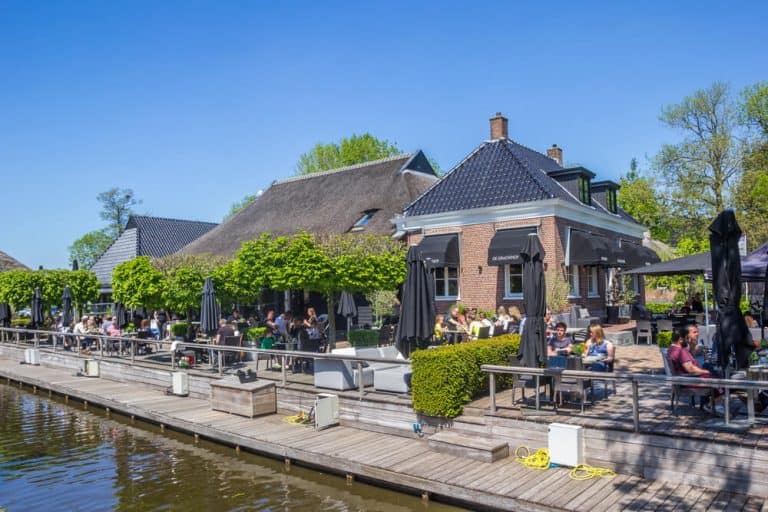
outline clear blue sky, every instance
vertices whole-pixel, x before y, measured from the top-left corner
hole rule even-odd
[[[366,131],[395,142],[406,152],[421,148],[447,171],[488,136],[488,118],[498,110],[509,117],[510,137],[541,152],[554,142],[564,148],[566,162],[585,164],[602,179],[617,179],[635,156],[643,166],[664,142],[675,142],[677,135],[659,126],[660,108],[718,80],[730,82],[735,90],[768,77],[768,2],[618,2],[592,3],[522,2],[439,3],[415,6],[414,2],[284,3],[278,6],[257,2],[41,2],[0,0],[0,249],[33,268],[67,267],[69,244],[84,233],[102,227],[96,194],[112,187],[131,187],[143,201],[138,212],[173,218],[220,221],[233,202],[293,173],[298,156],[314,144]]]

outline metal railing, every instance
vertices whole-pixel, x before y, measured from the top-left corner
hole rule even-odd
[[[539,400],[538,391],[541,377],[551,377],[555,391],[563,378],[570,378],[578,380],[594,380],[630,383],[632,388],[632,399],[634,432],[640,432],[639,383],[650,383],[661,385],[718,389],[724,389],[724,418],[726,426],[730,424],[730,390],[737,389],[747,391],[747,412],[749,425],[753,425],[755,421],[755,413],[754,402],[756,393],[763,389],[768,389],[768,381],[762,381],[731,379],[723,379],[654,375],[624,372],[598,372],[578,370],[569,370],[554,368],[535,368],[489,365],[482,365],[480,370],[489,374],[490,410],[492,414],[497,411],[496,398],[496,375],[507,375],[533,377],[536,379],[536,389],[537,409]]]
[[[245,346],[222,345],[206,342],[201,343],[170,340],[140,339],[135,337],[96,334],[64,333],[52,331],[11,328],[0,328],[0,342],[14,343],[18,345],[30,344],[37,348],[46,348],[50,346],[54,352],[64,350],[58,346],[65,338],[70,340],[69,345],[76,347],[75,353],[82,355],[80,339],[96,340],[98,347],[95,353],[90,351],[90,355],[102,359],[118,356],[123,353],[123,347],[127,347],[131,365],[135,364],[137,352],[140,345],[155,345],[158,353],[167,352],[170,356],[170,371],[176,368],[175,352],[161,350],[161,346],[176,343],[176,351],[184,348],[216,352],[216,365],[219,376],[224,374],[224,352],[254,354],[256,374],[261,356],[278,357],[281,363],[281,384],[284,388],[287,384],[287,369],[289,359],[314,359],[346,361],[354,364],[358,373],[358,388],[361,398],[364,394],[363,368],[368,363],[385,363],[391,365],[410,365],[410,360],[364,357],[349,355],[274,349],[264,349]],[[141,360],[146,363],[164,365],[162,362]],[[110,349],[118,346],[117,355],[111,356],[115,351]],[[25,336],[31,336],[31,339],[21,339]],[[209,362],[214,368],[214,361]]]

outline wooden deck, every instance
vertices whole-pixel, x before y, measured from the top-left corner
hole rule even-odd
[[[764,499],[726,491],[715,491],[683,484],[649,480],[622,474],[613,479],[571,480],[565,468],[536,471],[517,464],[512,457],[489,463],[436,452],[429,448],[425,439],[402,437],[341,426],[319,431],[285,422],[285,416],[276,414],[253,419],[212,411],[208,399],[169,396],[161,389],[149,385],[75,376],[71,370],[22,365],[15,361],[0,358],[0,375],[6,379],[81,400],[92,406],[98,406],[222,443],[344,475],[349,475],[399,489],[446,498],[467,505],[472,509],[487,508],[507,510],[763,510],[766,506]]]

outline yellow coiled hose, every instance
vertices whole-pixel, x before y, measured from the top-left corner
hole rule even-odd
[[[537,470],[547,470],[550,466],[550,457],[547,449],[542,448],[533,453],[525,446],[518,446],[515,451],[515,460],[522,465],[529,468]],[[570,471],[569,475],[571,479],[580,481],[595,478],[612,478],[616,476],[615,472],[609,469],[605,468],[594,467],[586,464],[582,464],[575,467]]]

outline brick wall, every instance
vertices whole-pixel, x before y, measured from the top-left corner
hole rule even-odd
[[[418,244],[424,236],[451,233],[459,233],[460,258],[459,279],[460,301],[467,306],[481,309],[494,310],[500,305],[515,305],[522,309],[522,301],[505,299],[504,266],[488,266],[488,247],[496,230],[520,227],[538,227],[542,244],[545,251],[545,264],[550,268],[554,267],[564,271],[566,235],[568,227],[588,230],[605,235],[612,239],[619,237],[616,233],[563,219],[550,216],[532,219],[427,229],[422,233],[407,233],[407,244]],[[605,315],[605,269],[599,268],[598,273],[599,297],[591,298],[587,297],[587,267],[579,267],[580,297],[570,301],[589,309],[594,314],[601,317]],[[436,305],[438,312],[446,313],[455,300],[437,300]],[[623,236],[620,237],[640,243],[639,239]]]

